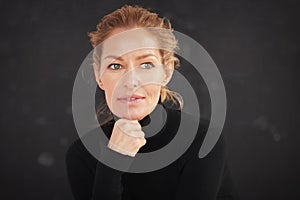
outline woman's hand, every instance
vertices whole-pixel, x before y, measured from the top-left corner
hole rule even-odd
[[[113,150],[122,154],[127,155],[134,157],[140,148],[146,144],[145,134],[142,130],[140,125],[137,120],[136,120],[119,119],[114,125],[114,126],[110,140],[108,144],[108,147]]]

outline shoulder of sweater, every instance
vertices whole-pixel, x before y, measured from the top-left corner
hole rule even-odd
[[[67,162],[70,160],[75,158],[87,160],[85,159],[94,159],[94,158],[85,146],[85,144],[94,145],[96,145],[96,143],[98,136],[98,128],[97,128],[88,132],[81,137],[76,139],[69,147],[66,152],[66,160]]]

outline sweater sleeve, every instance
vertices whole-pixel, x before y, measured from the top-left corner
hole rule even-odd
[[[75,200],[122,200],[122,193],[123,189],[121,180],[123,172],[109,167],[93,158],[85,148],[79,139],[78,141],[71,146],[67,152],[66,157],[67,172],[72,192],[74,196]],[[106,151],[102,152],[101,156],[106,157],[114,156],[118,156],[122,157],[123,155],[113,151],[106,147]],[[125,161],[129,164],[133,161],[125,157]]]
[[[224,139],[222,134],[218,141],[210,153],[205,157],[201,159],[198,156],[198,154],[201,142],[199,141],[192,145],[190,151],[191,151],[191,155],[186,161],[182,170],[178,187],[175,200],[194,199],[198,199],[213,200],[217,199],[217,195],[220,187],[225,164],[225,148]]]

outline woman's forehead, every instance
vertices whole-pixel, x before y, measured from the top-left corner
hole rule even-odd
[[[141,52],[137,50],[139,50],[144,51],[148,49],[159,49],[159,45],[155,36],[155,35],[151,34],[148,32],[142,29],[131,29],[133,30],[121,31],[123,32],[118,32],[103,41],[102,46],[102,58],[104,58],[110,55],[113,55],[119,57],[126,54],[130,52]]]

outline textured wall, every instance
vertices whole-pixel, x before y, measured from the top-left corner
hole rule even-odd
[[[131,1],[149,8],[171,19],[175,29],[196,39],[210,54],[216,63],[223,77],[227,93],[228,109],[224,131],[227,135],[228,145],[229,163],[237,191],[244,200],[263,200],[300,199],[299,187],[300,183],[300,153],[299,149],[300,137],[296,126],[299,121],[299,80],[296,72],[299,66],[299,21],[300,6],[299,1],[246,0],[242,1],[235,0],[221,1],[212,0],[190,1],[161,1]],[[0,199],[57,200],[67,200],[72,198],[65,171],[64,154],[68,146],[77,136],[71,112],[71,97],[74,78],[81,63],[91,49],[86,32],[92,30],[103,15],[123,5],[124,1],[45,1],[19,1],[0,1],[1,41],[0,45],[1,59],[1,111],[0,170]]]

